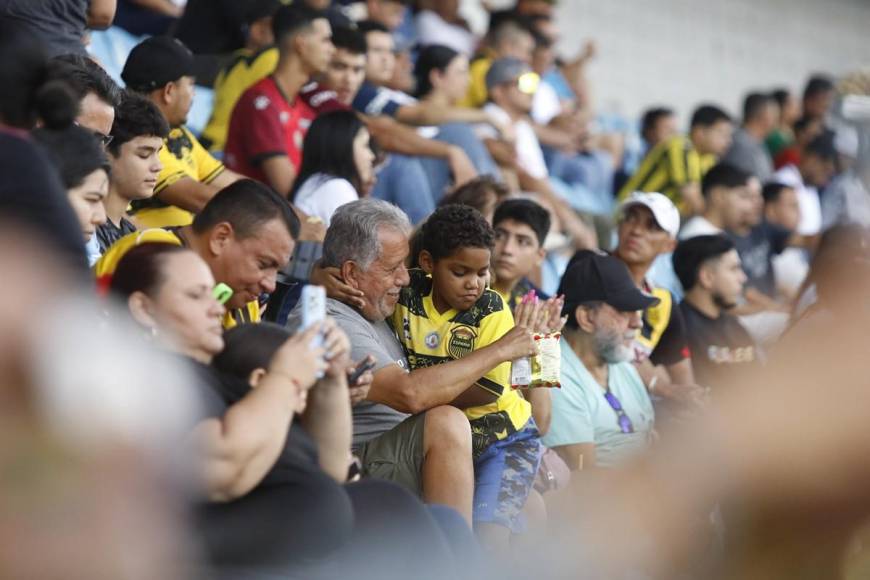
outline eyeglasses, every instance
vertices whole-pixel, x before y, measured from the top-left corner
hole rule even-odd
[[[91,130],[91,132],[97,139],[101,144],[103,148],[107,148],[114,138],[115,137],[111,135],[107,135],[95,130]],[[74,121],[74,125],[81,127],[79,121]]]
[[[94,135],[100,142],[103,148],[107,148],[114,138],[114,136],[104,134],[98,131],[91,131]]]
[[[632,421],[626,413],[617,397],[611,393],[609,389],[605,393],[605,398],[611,407],[615,412],[617,416],[617,421],[619,425],[621,432],[627,434],[634,433],[634,429]]]

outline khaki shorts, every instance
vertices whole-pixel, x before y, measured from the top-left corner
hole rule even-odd
[[[363,476],[392,481],[405,487],[417,495],[422,496],[422,479],[421,475],[424,451],[423,434],[426,414],[422,413],[406,419],[392,429],[365,443],[358,450],[357,454],[361,461]]]

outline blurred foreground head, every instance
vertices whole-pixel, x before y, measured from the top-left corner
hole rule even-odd
[[[87,294],[80,292],[77,281],[29,229],[6,221],[0,228],[0,268],[11,283],[0,286],[0,456],[0,578],[176,579],[188,577],[183,568],[190,553],[178,507],[180,496],[166,476],[173,471],[171,447],[177,445],[194,411],[192,399],[184,395],[187,376],[174,365],[129,341],[133,333],[100,325],[101,314]]]

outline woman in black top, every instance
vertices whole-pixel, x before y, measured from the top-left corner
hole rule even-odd
[[[350,405],[346,379],[348,339],[329,322],[292,337],[282,327],[259,325],[237,328],[224,338],[220,323],[224,308],[213,297],[214,280],[206,264],[195,253],[174,244],[149,243],[132,248],[119,263],[109,287],[124,300],[133,319],[147,330],[157,344],[183,356],[202,379],[203,418],[192,428],[193,458],[202,474],[208,499],[196,507],[194,519],[209,561],[223,577],[334,577],[351,573],[357,578],[388,578],[392,573],[403,575],[413,566],[418,577],[456,577],[453,557],[433,518],[416,498],[391,484],[374,480],[342,487],[347,471],[350,443]],[[311,346],[316,333],[324,332],[324,348]]]

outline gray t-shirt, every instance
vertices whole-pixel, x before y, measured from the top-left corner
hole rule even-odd
[[[396,365],[407,370],[408,366],[403,349],[394,333],[384,321],[374,323],[367,320],[353,308],[333,299],[327,299],[326,305],[327,315],[333,317],[340,328],[347,334],[351,344],[351,359],[357,362],[371,353],[375,360],[374,372],[390,365]],[[362,444],[388,431],[406,419],[409,415],[395,410],[383,404],[364,401],[353,407],[353,445],[355,449]],[[287,328],[296,329],[301,325],[301,301],[290,313],[287,323]]]
[[[86,31],[89,0],[0,0],[0,20],[12,20],[39,38],[45,43],[51,57],[67,53],[86,54],[83,42],[83,37]]]
[[[768,181],[773,173],[773,165],[769,154],[764,144],[756,139],[741,128],[735,131],[732,145],[721,161],[727,163],[752,174],[764,182]]]

